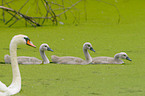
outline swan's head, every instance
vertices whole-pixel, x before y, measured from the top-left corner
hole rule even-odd
[[[33,47],[37,47],[34,45],[33,44],[28,37],[29,36],[23,35],[15,35],[12,39],[11,43],[12,42],[14,42],[16,44],[25,44]]]
[[[120,54],[119,52],[119,58],[124,59],[128,59],[126,60],[132,61],[125,52],[121,52]]]
[[[48,44],[43,44],[40,46],[40,50],[43,51],[52,51],[53,53],[53,51],[49,46]]]
[[[87,42],[85,43],[84,43],[83,47],[85,50],[89,50],[88,49],[94,52],[95,52],[95,51],[92,46],[91,43]]]

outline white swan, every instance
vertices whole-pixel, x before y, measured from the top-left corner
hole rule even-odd
[[[83,49],[83,50],[86,60],[81,59],[81,58],[69,56],[60,57],[53,55],[51,57],[53,63],[64,64],[88,64],[92,62],[92,58],[89,53],[88,50],[88,49],[94,51],[95,53],[95,51],[92,47],[91,43],[87,42],[85,44],[84,42]]]
[[[46,64],[50,63],[49,59],[46,57],[48,56],[46,56],[44,51],[54,51],[47,45],[49,44],[44,44],[46,43],[42,44],[41,45],[39,49],[40,54],[43,60],[42,62],[40,59],[39,59],[35,57],[21,56],[17,57],[18,63],[19,64],[43,64],[41,63]],[[10,62],[10,56],[9,55],[5,55],[4,58],[6,64],[9,64]]]
[[[21,90],[21,78],[19,69],[17,59],[17,45],[22,44],[26,44],[33,47],[37,47],[31,43],[29,38],[25,35],[17,35],[13,37],[10,43],[10,48],[11,64],[12,68],[13,78],[11,85],[7,87],[6,85],[1,82],[0,83],[0,96],[8,96],[13,95],[17,93]]]
[[[127,60],[131,61],[131,60],[125,52],[122,52],[120,53],[115,54],[114,58],[112,57],[104,57],[106,56],[97,57],[93,58],[92,63],[93,64],[123,64],[124,62],[118,58],[124,59],[128,59]]]

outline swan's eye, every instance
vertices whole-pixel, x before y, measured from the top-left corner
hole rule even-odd
[[[43,46],[46,47],[48,46]]]
[[[90,47],[90,45],[87,46]]]

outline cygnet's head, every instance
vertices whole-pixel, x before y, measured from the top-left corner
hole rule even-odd
[[[40,51],[52,51],[53,53],[53,51],[49,46],[49,45],[44,43],[44,45],[43,43],[40,47]]]
[[[83,49],[88,50],[88,49],[94,52],[95,52],[95,51],[92,46],[91,43],[88,42],[84,43],[83,48]]]
[[[125,52],[121,52],[120,54],[119,52],[119,58],[124,59],[128,59],[126,60],[132,61]]]
[[[34,45],[33,44],[28,37],[29,36],[23,35],[16,35],[12,38],[11,42],[12,42],[16,44],[26,44],[33,47],[37,47]]]

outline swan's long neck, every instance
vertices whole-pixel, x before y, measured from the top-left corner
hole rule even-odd
[[[44,65],[45,64],[51,63],[50,62],[46,55],[45,56],[45,52],[39,49],[41,57],[42,57]]]
[[[13,91],[13,95],[14,94],[20,91],[21,87],[21,78],[20,71],[18,66],[17,57],[17,45],[14,41],[13,39],[10,44],[10,49],[11,63],[12,69],[13,79],[11,84],[8,88],[12,89],[15,88],[15,90]]]
[[[115,54],[114,58],[115,60],[119,60],[119,53],[117,54]]]
[[[92,62],[92,58],[89,53],[87,49],[83,48],[83,50],[87,63],[91,63]]]

